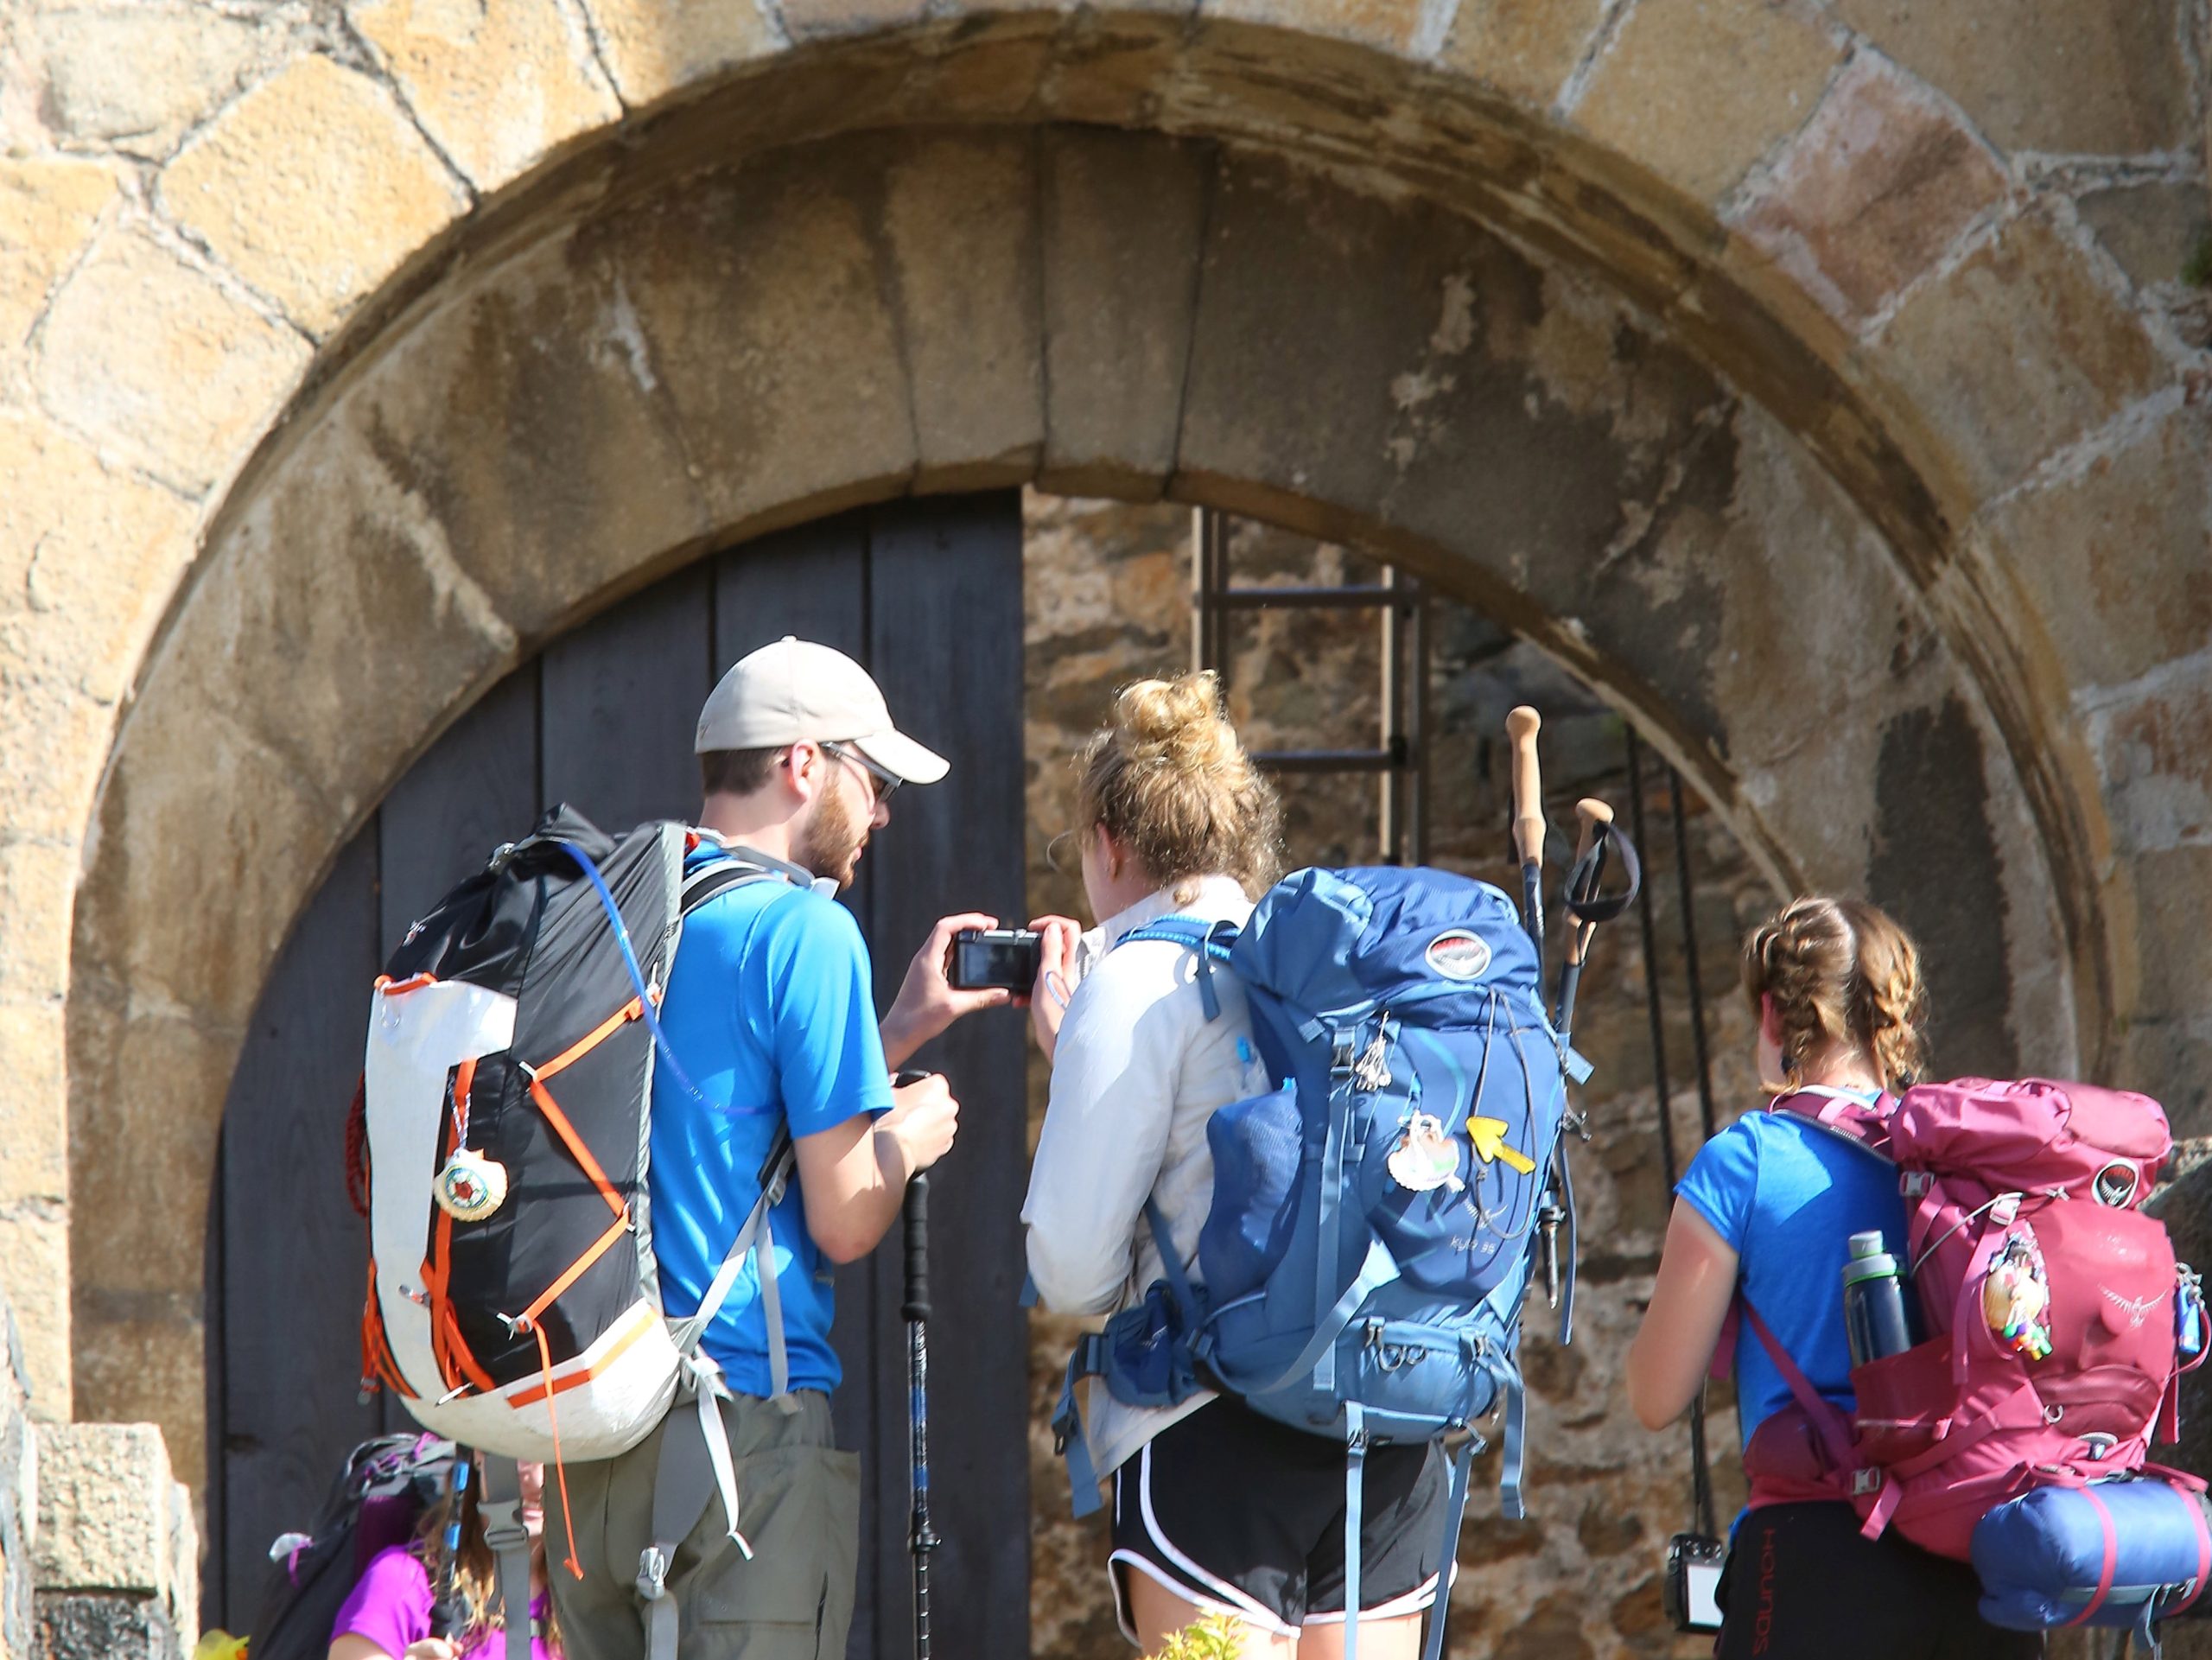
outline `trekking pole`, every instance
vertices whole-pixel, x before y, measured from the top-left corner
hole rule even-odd
[[[1540,987],[1541,983],[1545,933],[1541,886],[1541,873],[1545,834],[1540,766],[1536,740],[1541,720],[1536,709],[1524,705],[1512,709],[1507,718],[1507,731],[1513,746],[1512,778],[1514,797],[1513,836],[1522,877],[1524,924],[1535,949]]]
[[[1572,868],[1566,896],[1569,921],[1559,991],[1557,1029],[1563,1044],[1571,1037],[1580,980],[1595,932],[1596,921],[1585,919],[1580,906],[1595,899],[1599,890],[1612,825],[1613,810],[1600,799],[1586,798],[1576,804],[1580,831],[1575,862]]]
[[[468,1449],[457,1446],[449,1482],[449,1508],[440,1541],[435,1595],[430,1612],[430,1636],[455,1644],[463,1636],[467,1619],[458,1589],[457,1573],[465,1500],[472,1461]]]
[[[941,1543],[931,1523],[928,1502],[927,1348],[926,1328],[931,1313],[927,1262],[928,1174],[924,1171],[910,1179],[904,1202],[905,1294],[902,1313],[908,1332],[911,1485],[912,1500],[909,1546],[912,1559],[914,1642],[915,1660],[931,1660],[929,1554]],[[930,1074],[920,1072],[902,1072],[893,1079],[896,1087],[918,1082]]]

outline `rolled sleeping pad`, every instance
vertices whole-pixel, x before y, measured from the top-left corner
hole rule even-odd
[[[1984,1589],[1979,1612],[1993,1625],[2034,1631],[2075,1624],[2147,1631],[2151,1621],[2180,1612],[2212,1613],[2212,1601],[2197,1596],[2212,1566],[2212,1516],[2202,1497],[2152,1475],[2113,1478],[2081,1489],[2048,1485],[1989,1510],[1972,1536],[1972,1560]],[[2096,1600],[2109,1546],[2113,1556],[2110,1587]]]

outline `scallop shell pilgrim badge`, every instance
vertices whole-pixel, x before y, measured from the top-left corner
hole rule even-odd
[[[1430,1113],[1414,1113],[1404,1129],[1398,1145],[1386,1161],[1389,1173],[1398,1184],[1412,1192],[1427,1192],[1441,1186],[1458,1192],[1465,1186],[1458,1176],[1459,1148],[1440,1120]]]
[[[508,1177],[504,1167],[478,1153],[464,1148],[456,1150],[435,1180],[433,1198],[439,1207],[458,1220],[473,1222],[491,1216],[499,1208],[507,1194]]]

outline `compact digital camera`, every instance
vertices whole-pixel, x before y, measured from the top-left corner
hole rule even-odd
[[[1718,1593],[1726,1549],[1721,1542],[1693,1532],[1673,1535],[1668,1546],[1662,1588],[1662,1606],[1674,1628],[1680,1631],[1717,1631],[1722,1624]]]
[[[1032,930],[963,930],[955,936],[948,983],[957,990],[1001,989],[1026,995],[1035,983],[1041,965],[1041,936]]]

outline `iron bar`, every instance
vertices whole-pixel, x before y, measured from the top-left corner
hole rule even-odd
[[[1671,766],[1669,770],[1679,894],[1682,911],[1683,953],[1703,1140],[1710,1141],[1716,1133],[1716,1112],[1712,1082],[1695,918],[1695,903],[1688,849],[1681,776]]]
[[[1637,902],[1645,968],[1647,1011],[1652,1052],[1667,1210],[1670,1215],[1680,1170],[1673,1125],[1658,972],[1658,954],[1651,883],[1642,884]],[[1716,1525],[1709,1486],[1704,1396],[1701,1385],[1690,1407],[1690,1434],[1693,1466],[1692,1527],[1707,1536],[1714,1536]],[[1639,849],[1649,849],[1643,801],[1640,741],[1631,726],[1624,734],[1634,840]]]
[[[1211,596],[1216,607],[1230,610],[1277,609],[1395,609],[1404,598],[1402,592],[1389,585],[1361,584],[1334,586],[1292,586],[1248,588],[1221,587]]]
[[[1408,766],[1410,763],[1402,745],[1391,749],[1330,749],[1253,752],[1252,760],[1264,770],[1284,774],[1387,773]]]

